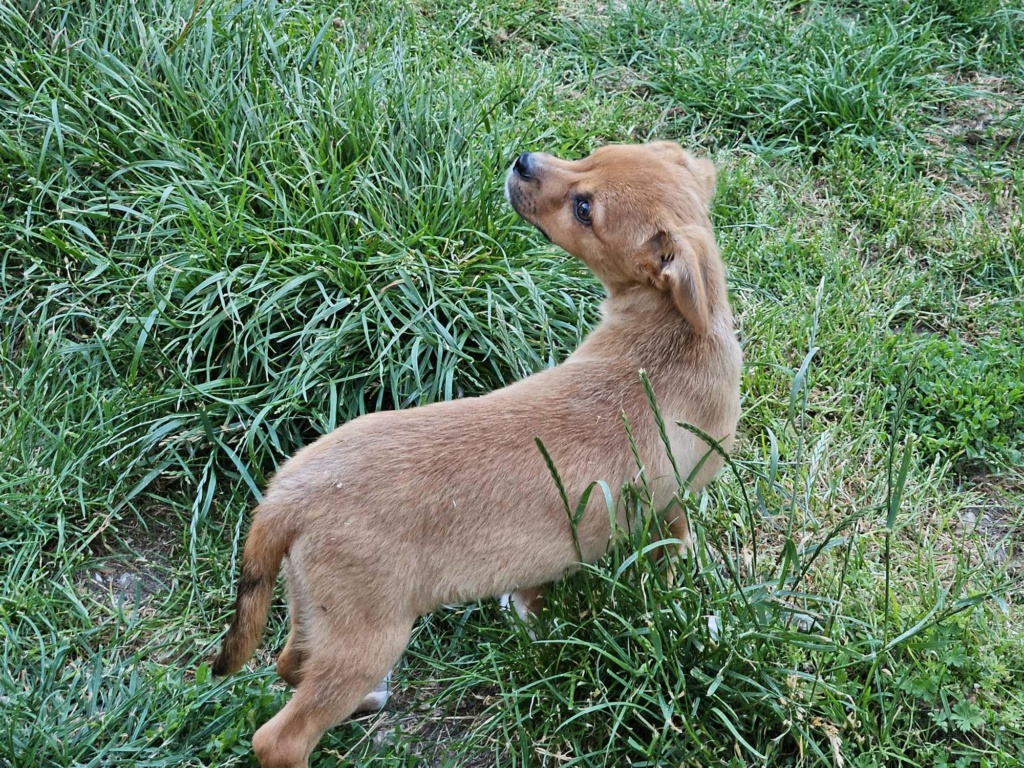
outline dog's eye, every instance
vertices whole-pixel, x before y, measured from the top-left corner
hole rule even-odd
[[[592,210],[592,206],[590,201],[584,198],[577,198],[575,202],[575,216],[580,222],[586,225],[591,224]]]

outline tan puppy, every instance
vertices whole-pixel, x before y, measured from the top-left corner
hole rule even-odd
[[[440,606],[519,590],[518,607],[525,612],[538,587],[607,552],[613,531],[603,494],[595,491],[574,535],[563,502],[534,438],[542,438],[574,506],[591,481],[604,480],[614,493],[637,476],[637,466],[622,423],[628,417],[656,508],[667,508],[679,489],[637,372],[645,368],[654,387],[680,474],[686,478],[710,448],[675,422],[692,423],[730,448],[739,414],[740,349],[734,336],[724,274],[708,215],[716,180],[713,165],[666,141],[642,146],[607,146],[574,163],[538,153],[519,156],[505,184],[511,206],[549,239],[583,261],[608,289],[602,322],[564,363],[488,395],[358,418],[298,452],[275,476],[254,518],[245,546],[235,614],[213,671],[220,676],[238,670],[259,643],[281,561],[287,557],[291,631],[276,668],[297,689],[289,703],[254,735],[253,744],[262,768],[301,768],[324,732],[373,700],[369,695],[403,653],[416,618]],[[699,489],[722,465],[721,457],[711,454],[690,486]],[[685,517],[675,511],[669,526],[685,540]]]

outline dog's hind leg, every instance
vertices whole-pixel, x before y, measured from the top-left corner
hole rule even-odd
[[[302,669],[306,653],[299,647],[299,629],[294,619],[284,648],[278,658],[276,668],[278,675],[288,684],[294,687],[298,686],[302,678]]]
[[[379,711],[384,708],[390,696],[390,689],[392,674],[390,670],[374,690],[365,696],[361,703],[356,708],[356,713],[370,713]]]
[[[302,677],[302,666],[306,655],[303,646],[302,624],[305,605],[304,592],[300,574],[297,567],[289,559],[287,567],[287,591],[291,626],[285,646],[278,658],[276,669],[279,676],[292,687],[297,687]]]
[[[324,733],[352,714],[387,674],[400,657],[409,639],[414,619],[395,615],[390,625],[369,626],[352,622],[317,628],[322,641],[308,646],[302,665],[301,679],[292,698],[284,708],[258,730],[253,738],[253,746],[262,768],[307,768],[309,755]]]

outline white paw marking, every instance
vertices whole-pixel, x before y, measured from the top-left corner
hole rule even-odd
[[[377,687],[373,691],[366,695],[358,707],[358,711],[365,712],[374,712],[383,709],[389,698],[390,694],[390,687],[391,673],[389,672]]]
[[[531,626],[535,618],[529,611],[527,607],[518,603],[515,599],[515,593],[505,593],[500,596],[499,601],[500,605],[503,610],[507,611],[511,608],[514,608],[521,621],[526,625],[526,631],[531,640],[536,640],[536,635]]]

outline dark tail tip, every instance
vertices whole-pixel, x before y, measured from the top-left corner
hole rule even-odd
[[[214,676],[219,677],[223,677],[232,674],[235,670],[236,665],[233,660],[238,656],[237,651],[236,626],[234,620],[222,640],[221,648],[217,656],[213,661],[211,665],[211,671]]]
[[[268,603],[273,589],[273,577],[261,578],[249,564],[243,564],[242,572],[238,583],[234,614],[229,627],[223,639],[221,649],[211,666],[212,674],[221,678],[237,671],[252,653],[262,631]]]
[[[234,673],[241,668],[257,647],[265,626],[267,614],[272,600],[276,575],[291,538],[291,531],[268,525],[268,517],[258,512],[247,538],[240,577],[238,582],[234,614],[229,627],[223,639],[221,651],[210,667],[213,674],[219,677]]]
[[[219,677],[227,676],[230,672],[226,659],[225,659],[221,653],[213,662],[211,667],[211,671],[214,676]]]

